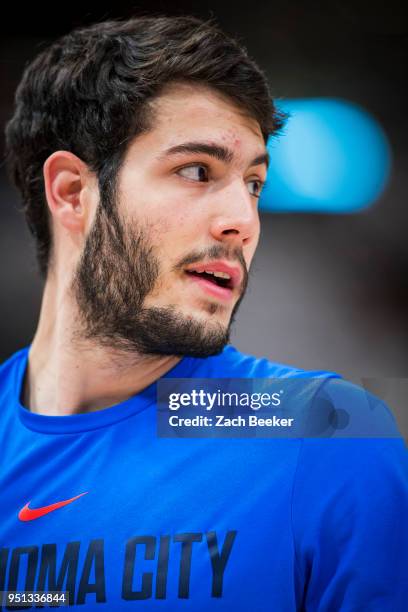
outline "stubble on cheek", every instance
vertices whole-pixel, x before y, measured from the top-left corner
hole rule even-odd
[[[159,264],[159,275],[153,288],[145,300],[145,306],[176,306],[180,297],[184,299],[185,295],[183,289],[183,278],[184,272],[182,266],[177,264],[188,249],[193,250],[191,235],[185,229],[185,218],[179,215],[170,219],[167,215],[153,223],[147,223],[144,227],[155,256]]]

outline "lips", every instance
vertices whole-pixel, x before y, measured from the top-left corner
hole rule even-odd
[[[207,263],[203,262],[195,264],[192,264],[185,269],[186,276],[208,295],[220,301],[230,301],[234,293],[234,289],[241,286],[242,278],[243,275],[240,267],[232,266],[225,261],[213,261]]]
[[[242,272],[240,268],[232,266],[224,261],[216,261],[214,262],[192,264],[185,269],[186,273],[196,276],[211,283],[215,286],[232,290],[241,285],[242,277]]]

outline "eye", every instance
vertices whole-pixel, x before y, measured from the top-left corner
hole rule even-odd
[[[199,182],[208,182],[208,169],[205,165],[199,164],[193,164],[195,165],[186,166],[178,170],[177,173],[185,177],[185,178]]]
[[[254,187],[252,191],[250,188],[250,194],[259,199],[264,183],[265,182],[259,179],[255,179],[248,182],[248,185],[253,185]]]

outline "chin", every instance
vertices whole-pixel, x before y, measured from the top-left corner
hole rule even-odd
[[[231,308],[214,301],[205,301],[197,308],[189,308],[188,312],[185,313],[182,311],[183,316],[192,317],[198,320],[204,321],[205,320],[209,322],[210,318],[218,323],[224,323],[226,327],[229,323],[231,316]]]

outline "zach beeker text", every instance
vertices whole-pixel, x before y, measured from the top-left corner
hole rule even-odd
[[[194,551],[196,547],[204,547],[208,559],[209,585],[208,597],[220,598],[223,594],[223,583],[225,574],[237,534],[237,530],[228,530],[223,538],[214,531],[180,533],[172,535],[137,535],[125,542],[123,553],[123,568],[120,597],[124,600],[166,599],[169,579],[169,567],[172,563],[171,575],[176,576],[177,598],[186,599],[190,597],[190,585],[194,562]],[[49,543],[41,546],[31,545],[0,549],[0,591],[18,591],[23,583],[25,591],[38,591],[69,592],[69,605],[78,605],[90,602],[107,603],[106,584],[110,565],[105,558],[104,539],[94,539],[86,544],[76,541],[67,543],[63,551],[57,549],[57,544]],[[0,606],[0,610],[8,609]],[[80,558],[85,559],[80,564]],[[62,559],[58,565],[57,559]]]

